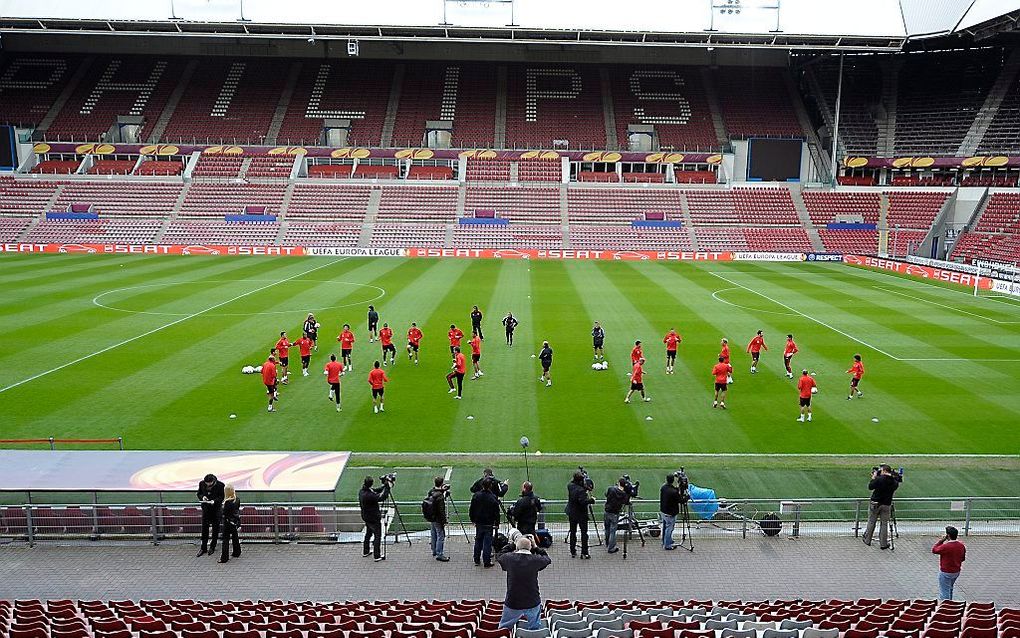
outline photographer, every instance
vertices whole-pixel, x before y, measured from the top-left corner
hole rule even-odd
[[[612,485],[607,489],[606,496],[604,519],[604,525],[607,549],[608,554],[614,554],[620,550],[616,545],[617,528],[622,511],[630,502],[630,483],[625,477],[621,477],[616,485]]]
[[[671,551],[677,548],[673,545],[673,533],[682,497],[680,489],[675,484],[677,476],[671,473],[666,475],[665,482],[660,489],[660,518],[662,525],[662,545],[664,550]]]
[[[473,494],[478,492],[484,489],[484,484],[487,479],[492,479],[498,487],[497,495],[500,499],[508,492],[509,486],[508,481],[499,481],[494,475],[492,468],[485,468],[482,473],[482,475],[470,488],[470,492]]]
[[[359,504],[361,517],[366,526],[363,544],[363,557],[370,556],[370,540],[372,540],[372,552],[375,563],[385,559],[381,554],[382,518],[380,504],[389,497],[392,486],[392,475],[381,477],[382,484],[381,488],[372,488],[374,481],[370,475],[365,477],[362,488],[359,492]]]
[[[862,540],[866,545],[871,546],[877,521],[881,518],[881,526],[879,534],[881,550],[889,549],[889,521],[892,511],[893,495],[902,479],[895,475],[891,467],[885,463],[873,469],[868,488],[872,493],[870,498],[869,515],[867,527]]]
[[[522,616],[526,621],[525,629],[534,631],[540,628],[541,598],[538,581],[538,573],[552,563],[544,549],[539,548],[535,537],[522,534],[512,529],[506,550],[500,552],[497,561],[507,575],[507,592],[498,629],[509,629],[515,626]]]
[[[446,506],[446,498],[449,492],[450,486],[444,483],[444,477],[438,476],[434,479],[434,486],[428,493],[423,502],[423,513],[431,525],[430,543],[433,557],[439,562],[447,562],[451,559],[444,554],[445,536],[445,527],[448,523],[448,516]]]
[[[510,507],[507,513],[511,521],[522,534],[529,535],[535,535],[538,516],[538,512],[542,511],[543,506],[541,500],[533,492],[533,485],[529,482],[523,482],[520,498]]]
[[[569,540],[571,557],[577,557],[577,533],[580,529],[581,541],[581,549],[580,558],[585,559],[590,559],[588,544],[588,519],[589,506],[595,502],[590,493],[594,485],[581,470],[574,472],[572,480],[567,486],[568,500],[565,511],[569,521]]]
[[[469,511],[469,518],[476,528],[476,532],[473,555],[475,565],[481,565],[484,558],[484,567],[489,568],[493,567],[492,558],[492,546],[495,530],[499,524],[499,503],[497,495],[499,484],[494,477],[488,476],[481,481],[481,489],[475,492],[471,500]]]

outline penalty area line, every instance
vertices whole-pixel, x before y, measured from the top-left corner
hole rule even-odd
[[[758,291],[743,285],[715,272],[709,271],[712,275],[741,288],[758,295],[776,304],[785,308],[793,313],[820,325],[846,337],[866,347],[897,361],[901,361],[902,359],[888,352],[870,344],[825,322],[799,311],[792,307]]]
[[[4,387],[0,389],[0,394],[30,382],[100,355],[199,316],[243,298],[276,285],[282,284],[307,274],[348,259],[344,257],[315,267],[285,278],[246,292],[232,298],[170,322],[145,332],[106,347],[63,364]]]
[[[952,306],[934,301],[925,299],[898,291],[894,289],[876,285],[874,288],[886,292],[928,304],[940,307],[985,320],[1004,325],[1013,325],[1020,324],[1020,321],[1005,321],[999,320]]]

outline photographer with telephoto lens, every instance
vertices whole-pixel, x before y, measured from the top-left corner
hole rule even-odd
[[[577,558],[577,535],[580,530],[581,544],[580,558],[585,559],[590,559],[588,544],[589,507],[595,502],[591,494],[595,484],[586,473],[583,468],[579,468],[573,475],[571,482],[567,485],[568,501],[565,509],[569,522],[569,542],[571,557]]]
[[[498,527],[500,522],[499,500],[497,495],[501,485],[491,475],[481,480],[481,489],[475,492],[471,500],[469,510],[469,518],[476,528],[473,556],[475,565],[481,565],[484,559],[484,567],[489,568],[493,567],[492,558],[492,547],[495,531]]]
[[[629,503],[632,496],[636,496],[637,484],[631,483],[628,475],[624,475],[619,479],[617,484],[611,486],[607,489],[606,496],[604,519],[604,526],[606,539],[607,553],[614,554],[620,550],[616,545],[617,528],[619,523],[620,516]]]
[[[448,522],[448,515],[446,507],[446,499],[450,489],[450,484],[445,484],[443,476],[435,476],[434,481],[434,486],[428,493],[423,502],[423,516],[431,523],[430,538],[430,543],[433,557],[440,562],[447,562],[451,559],[444,554],[445,538],[445,529]]]
[[[507,513],[511,521],[520,532],[526,535],[535,535],[536,529],[538,514],[543,509],[542,500],[533,493],[533,484],[527,481],[523,483],[520,497],[509,509]]]
[[[673,532],[680,509],[681,498],[681,491],[676,484],[677,476],[674,472],[666,475],[665,482],[660,489],[660,518],[662,525],[662,545],[664,550],[671,551],[676,548],[673,542]]]
[[[501,499],[508,491],[509,487],[509,483],[506,479],[501,481],[495,477],[494,472],[491,468],[484,468],[482,474],[482,476],[473,483],[470,488],[470,492],[474,494],[484,489],[484,484],[487,479],[491,479],[497,486],[496,495]]]
[[[380,506],[389,497],[396,475],[392,473],[380,477],[382,486],[378,488],[373,488],[374,480],[371,476],[366,476],[363,482],[363,486],[359,493],[359,505],[361,517],[366,526],[363,544],[363,556],[366,557],[372,554],[376,563],[385,559],[381,554],[382,526],[382,514]],[[370,540],[372,544],[370,553]]]
[[[524,629],[535,631],[541,628],[541,598],[537,574],[551,564],[551,560],[544,549],[540,548],[535,536],[522,534],[519,530],[511,529],[507,545],[501,550],[496,560],[507,575],[507,591],[499,624],[499,629],[508,629],[514,627],[521,618],[525,619]]]
[[[873,467],[868,489],[872,491],[870,499],[868,523],[863,538],[863,543],[871,547],[876,523],[881,519],[881,527],[879,533],[880,549],[884,550],[889,549],[889,521],[892,514],[893,502],[893,495],[902,480],[902,473],[894,473],[891,467],[887,464]]]

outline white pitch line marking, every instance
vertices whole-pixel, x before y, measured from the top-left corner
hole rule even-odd
[[[896,274],[880,270],[871,270],[847,265],[848,272],[853,272],[862,278],[869,279],[869,275],[881,275],[893,278],[900,282],[923,284],[928,287],[944,291],[967,296],[972,299],[982,299],[999,303],[1011,306],[1015,308],[1020,307],[1017,303],[1006,301],[1001,301],[1000,298],[1015,299],[1004,295],[974,295],[974,293],[938,285],[937,283],[925,278],[915,279],[906,279]]]
[[[921,302],[941,307],[978,318],[987,320],[998,324],[1009,325],[1013,325],[1020,324],[1020,321],[1003,321],[995,319],[952,306],[910,295],[893,289],[880,286],[874,286],[874,288]]]
[[[315,267],[284,279],[270,283],[204,309],[127,339],[46,371],[42,372],[0,389],[0,393],[13,389],[32,381],[74,365],[168,328],[226,305],[247,296],[286,282],[349,258],[345,257]]]
[[[712,293],[712,297],[718,301],[728,305],[752,312],[761,312],[785,316],[797,316],[789,312],[780,312],[754,308],[734,303],[726,300],[718,296],[721,293],[740,289],[736,287],[731,287],[718,290]]]
[[[886,356],[891,359],[898,361],[902,361],[902,359],[882,349],[872,345],[860,339],[825,322],[803,313],[788,305],[778,301],[760,292],[738,283],[724,276],[712,271],[708,271],[713,275],[733,285],[737,286],[762,297],[798,315],[829,329],[850,339],[862,345]]]
[[[654,457],[745,458],[810,458],[814,457],[831,458],[961,458],[997,458],[1020,459],[1020,455],[1015,454],[921,453],[896,453],[892,452],[867,454],[825,453],[692,453],[682,452],[648,453],[633,453],[551,452],[540,455],[544,457],[563,458],[616,456],[633,458]],[[519,457],[521,452],[353,452],[351,457],[371,457],[375,458],[396,457],[419,457],[423,456],[456,458],[461,457]],[[352,466],[361,469],[380,468],[384,466]]]

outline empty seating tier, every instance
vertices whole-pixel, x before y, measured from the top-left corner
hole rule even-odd
[[[137,161],[133,160],[96,160],[88,170],[88,174],[93,175],[130,175]]]
[[[875,192],[861,192],[803,191],[802,196],[812,224],[819,225],[836,222],[838,218],[849,219],[861,219],[864,223],[877,224],[879,220],[881,203],[879,194]]]
[[[562,247],[563,239],[561,228],[554,226],[515,225],[498,226],[454,226],[453,231],[453,247],[460,248],[528,249],[550,249]]]
[[[111,139],[105,136],[116,124],[118,116],[132,116],[144,118],[140,133],[142,139],[160,116],[183,71],[185,63],[180,57],[122,56],[95,58],[70,97],[46,132],[48,138],[86,142],[104,141]]]
[[[591,65],[566,66],[550,64],[508,65],[507,70],[507,94],[506,139],[508,148],[527,148],[542,149],[566,147],[576,149],[604,149],[606,145],[605,118],[598,67]]]
[[[33,217],[0,217],[0,242],[8,243],[17,241],[21,234],[32,222]]]
[[[167,216],[171,214],[178,199],[182,188],[181,184],[130,181],[114,182],[77,182],[64,184],[54,206],[56,210],[67,210],[70,205],[81,203],[92,204],[94,208],[101,216],[114,215],[126,215],[152,217]]]
[[[26,236],[26,241],[40,243],[111,243],[144,244],[152,243],[164,221],[157,219],[119,220],[101,219],[99,220],[43,220]]]
[[[674,189],[664,189],[581,188],[573,187],[567,190],[568,215],[571,223],[577,222],[586,224],[601,223],[617,225],[631,221],[645,219],[646,213],[660,213],[668,220],[682,220],[680,192]]]
[[[804,132],[797,119],[784,76],[786,70],[781,68],[763,67],[748,68],[722,67],[715,74],[723,117],[727,131],[731,137],[749,137],[757,135],[785,137],[804,137]]]
[[[715,130],[703,80],[697,67],[644,67],[640,68],[608,67],[619,145],[626,149],[629,125],[654,125],[661,150],[674,150],[717,149],[720,143]]]
[[[26,179],[22,181],[7,177],[0,177],[0,212],[9,213],[25,213],[38,214],[46,211],[46,207],[59,186],[56,182]]]
[[[267,214],[279,214],[286,187],[267,184],[240,184],[234,185],[193,183],[190,188],[181,206],[180,215],[187,217],[217,217],[222,218],[227,215],[241,214],[247,205],[265,206]]]
[[[368,207],[371,191],[369,186],[300,183],[294,186],[287,212],[288,219],[315,219],[331,221],[359,222],[364,219]]]
[[[370,245],[377,247],[394,247],[409,246],[432,247],[444,247],[446,229],[445,225],[425,224],[392,224],[380,223],[373,227],[370,241]]]
[[[361,226],[357,224],[343,223],[329,223],[289,222],[284,233],[283,244],[289,246],[357,246],[361,231]]]
[[[170,224],[163,236],[163,242],[170,244],[211,244],[234,245],[274,245],[281,226],[277,223],[247,223],[176,221]]]
[[[201,65],[192,76],[162,136],[163,140],[177,142],[207,141],[211,143],[260,144],[264,142],[286,82],[291,62],[272,58],[250,59],[227,59],[209,58],[201,60]]]
[[[570,225],[570,239],[572,248],[577,249],[634,250],[692,250],[692,244],[689,231],[684,228],[636,228],[629,226],[597,225],[599,226]]]
[[[203,153],[200,157],[192,172],[192,177],[226,180],[239,177],[245,158],[240,155],[219,155]]]
[[[408,186],[386,186],[381,191],[378,213],[378,219],[382,221],[396,221],[438,223],[449,223],[455,221],[456,217],[458,189],[454,187]]]
[[[38,54],[10,55],[5,52],[4,59],[0,61],[0,123],[32,128],[41,123],[64,88],[77,69],[80,62],[79,58],[73,57],[42,55]]]
[[[249,165],[245,173],[245,178],[252,179],[289,179],[295,163],[295,156],[265,155],[252,157]]]
[[[749,187],[726,190],[717,190],[687,191],[687,198],[691,217],[695,224],[757,224],[780,225],[801,225],[788,188]]]
[[[302,62],[298,78],[277,139],[278,144],[322,145],[325,119],[350,120],[351,126],[347,142],[352,146],[379,146],[393,80],[395,65],[389,62],[353,59],[341,61],[306,60]],[[280,97],[278,92],[268,111],[271,115]]]
[[[467,172],[466,179],[469,181],[495,181],[506,182],[510,180],[511,168],[511,161],[506,159],[469,158],[467,162]]]
[[[520,187],[510,188],[502,187],[467,187],[464,212],[469,216],[476,210],[494,210],[499,218],[509,219],[512,223],[545,224],[560,224],[562,220],[560,211],[559,188],[540,188]]]

